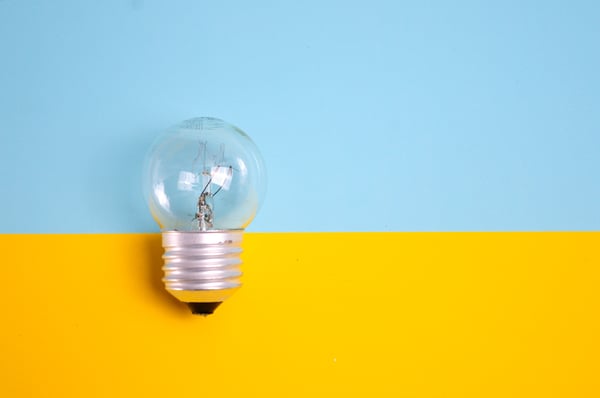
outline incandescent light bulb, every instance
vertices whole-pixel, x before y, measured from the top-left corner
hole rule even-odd
[[[166,289],[179,300],[188,304],[194,314],[211,314],[215,308],[241,286],[240,256],[243,231],[254,218],[259,209],[266,190],[266,171],[261,155],[252,140],[242,130],[219,119],[203,117],[188,120],[169,130],[156,141],[148,153],[145,166],[144,189],[152,215],[161,228],[164,250],[164,281]]]

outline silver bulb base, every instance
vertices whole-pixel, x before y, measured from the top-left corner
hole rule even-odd
[[[210,231],[163,231],[162,236],[164,252],[163,280],[166,290],[177,299],[188,304],[193,313],[205,315],[209,314],[222,302],[232,295],[241,285],[241,259],[240,259],[243,230],[212,230]]]

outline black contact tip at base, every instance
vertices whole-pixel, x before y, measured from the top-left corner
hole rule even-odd
[[[186,303],[189,308],[194,315],[204,315],[204,316],[212,314],[216,309],[222,302],[196,302],[194,303]]]

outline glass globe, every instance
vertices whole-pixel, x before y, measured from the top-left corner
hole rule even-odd
[[[146,162],[144,191],[152,214],[162,230],[185,231],[202,231],[244,229],[253,220],[261,205],[266,189],[266,172],[263,160],[258,149],[249,136],[240,129],[219,119],[206,117],[202,117],[185,121],[170,129],[157,140],[149,151]]]

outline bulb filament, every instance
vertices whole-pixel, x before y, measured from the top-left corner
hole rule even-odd
[[[222,189],[229,190],[234,170],[232,166],[225,166],[221,165],[225,157],[225,149],[224,145],[220,145],[218,159],[217,166],[207,167],[207,142],[200,141],[197,155],[192,164],[192,170],[200,157],[202,160],[202,172],[200,174],[203,180],[207,181],[198,197],[195,215],[192,221],[197,221],[199,230],[205,231],[213,228],[214,224],[213,219],[213,213],[214,213],[212,200]],[[219,186],[214,193],[211,192],[211,184]]]
[[[198,220],[198,228],[203,231],[205,231],[213,228],[213,207],[211,203],[212,200],[223,188],[228,189],[233,175],[233,167],[228,165],[228,167],[217,165],[210,170],[212,171],[203,171],[202,175],[209,176],[208,180],[198,198],[196,212],[193,221]],[[212,183],[219,185],[218,189],[213,193],[210,192],[210,188]]]

